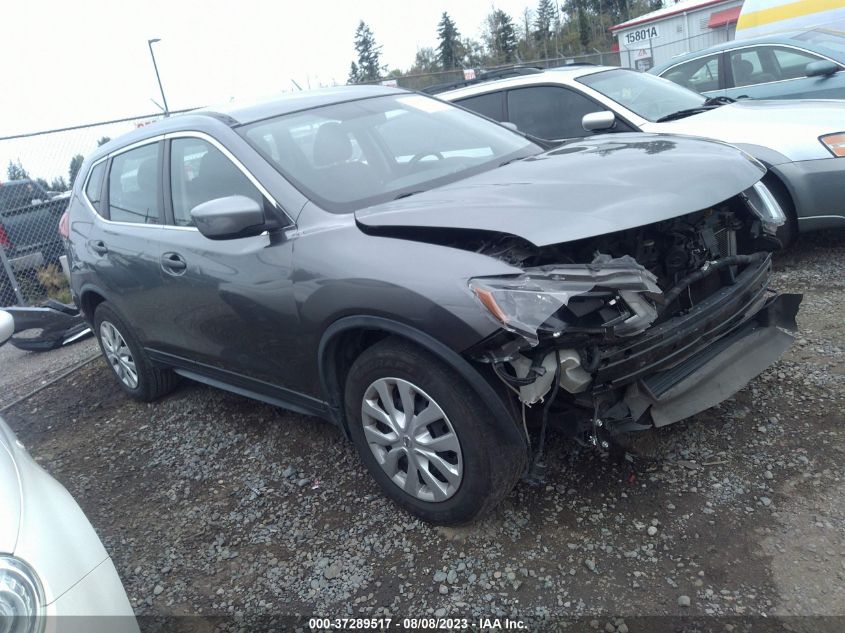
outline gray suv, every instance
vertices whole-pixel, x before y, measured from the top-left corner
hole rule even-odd
[[[518,132],[426,95],[379,87],[357,87],[296,94],[255,106],[172,117],[108,143],[86,159],[74,187],[70,211],[69,255],[74,296],[92,326],[120,387],[131,396],[150,401],[173,389],[178,375],[334,422],[355,443],[364,463],[388,496],[423,518],[438,523],[469,522],[502,499],[523,474],[540,474],[546,428],[554,423],[577,441],[608,448],[636,431],[669,424],[722,401],[775,361],[793,340],[777,326],[792,328],[800,297],[773,294],[768,288],[775,231],[784,214],[760,180],[766,170],[754,159],[726,144],[663,135],[623,134],[595,137],[548,151]]]

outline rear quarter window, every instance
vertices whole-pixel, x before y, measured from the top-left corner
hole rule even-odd
[[[94,166],[91,170],[85,189],[85,197],[98,213],[101,213],[100,205],[102,196],[102,188],[103,176],[105,172],[106,161],[102,161]]]

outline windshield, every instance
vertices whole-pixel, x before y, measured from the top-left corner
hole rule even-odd
[[[845,55],[845,22],[831,23],[820,29],[807,31],[796,36],[795,40],[811,43]]]
[[[656,76],[623,69],[614,69],[580,77],[576,80],[586,85],[631,111],[648,120],[655,121],[676,112],[704,106],[706,98],[699,94],[665,79]]]
[[[427,190],[498,166],[511,160],[539,153],[541,148],[520,135],[486,119],[433,98],[415,94],[407,94],[356,100],[276,117],[245,126],[242,131],[247,141],[308,197],[330,212],[346,212]]]

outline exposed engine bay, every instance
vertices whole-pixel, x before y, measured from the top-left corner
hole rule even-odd
[[[598,444],[602,437],[669,424],[723,401],[776,360],[793,340],[776,326],[794,329],[800,295],[775,296],[768,288],[772,252],[781,246],[775,236],[777,224],[756,209],[763,201],[743,193],[718,206],[657,223],[587,239],[539,248],[516,236],[488,236],[459,246],[495,257],[524,270],[523,275],[472,279],[469,287],[506,332],[470,352],[474,360],[489,364],[496,377],[513,392],[524,408],[541,403],[545,414],[552,400],[576,438]],[[729,385],[717,378],[727,358],[741,350]]]

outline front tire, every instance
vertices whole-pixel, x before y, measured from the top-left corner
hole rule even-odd
[[[103,302],[96,307],[94,318],[94,330],[104,357],[121,389],[133,398],[146,402],[152,401],[173,390],[177,382],[177,377],[171,370],[156,367],[149,358],[131,328],[108,302]]]
[[[365,350],[355,361],[349,371],[345,392],[345,410],[351,436],[362,460],[385,494],[412,513],[431,523],[455,525],[472,521],[492,508],[512,490],[525,465],[525,450],[506,443],[490,420],[490,411],[476,393],[456,371],[431,354],[412,344],[399,339],[388,338]]]

